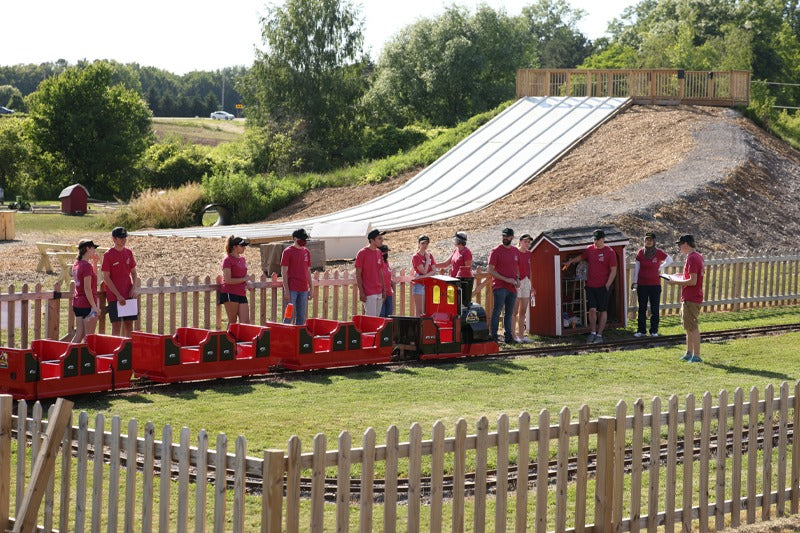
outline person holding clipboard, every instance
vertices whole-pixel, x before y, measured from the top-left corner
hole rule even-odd
[[[679,247],[679,251],[687,256],[682,276],[661,274],[661,277],[667,279],[668,283],[681,286],[681,321],[686,333],[687,352],[680,359],[692,363],[702,362],[700,355],[699,313],[704,299],[703,287],[704,269],[704,261],[702,255],[697,252],[694,236],[687,234],[681,236],[676,243]]]
[[[135,297],[135,287],[138,281],[136,270],[136,263],[132,251],[126,247],[127,237],[127,230],[122,227],[117,227],[112,230],[112,239],[115,245],[104,254],[101,269],[103,273],[108,304],[107,309],[111,325],[112,335],[117,336],[130,337],[133,329],[133,324],[138,318],[138,302]]]

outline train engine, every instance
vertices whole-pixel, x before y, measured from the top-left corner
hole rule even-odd
[[[419,317],[393,316],[394,326],[393,342],[395,346],[393,356],[393,360],[437,359],[498,353],[499,349],[496,342],[489,341],[489,330],[485,311],[479,304],[471,303],[467,306],[461,306],[461,283],[459,279],[443,275],[437,275],[418,280],[425,286],[424,313]]]

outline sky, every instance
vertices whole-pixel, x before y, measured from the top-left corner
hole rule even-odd
[[[229,0],[213,3],[206,0],[28,0],[4,2],[0,15],[0,65],[49,62],[64,59],[73,64],[79,60],[111,59],[123,63],[138,63],[144,66],[155,66],[180,75],[195,70],[215,70],[229,66],[253,64],[256,46],[261,48],[260,19],[266,12],[266,0]],[[354,0],[363,15],[366,48],[376,60],[386,40],[404,27],[422,18],[438,16],[450,5],[455,4],[471,8],[483,3],[497,10],[503,9],[510,16],[519,14],[523,6],[531,4],[534,0]],[[572,6],[588,12],[578,28],[592,40],[604,34],[610,20],[620,15],[625,7],[638,2],[631,0],[568,0]]]

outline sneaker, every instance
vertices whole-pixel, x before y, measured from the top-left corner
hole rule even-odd
[[[523,343],[530,343],[534,342],[528,337],[526,336],[519,340]]]
[[[512,337],[505,340],[505,343],[511,345],[515,345],[520,343],[517,339]]]
[[[659,333],[657,332],[653,333],[651,333],[650,336],[653,337],[659,337]]]
[[[603,336],[598,334],[599,335],[595,335],[593,342],[594,343],[602,343],[603,341]]]
[[[644,333],[640,332],[637,331],[633,336],[637,338],[639,338],[646,335]]]
[[[682,361],[689,361],[691,360],[693,356],[691,353],[687,352],[679,359]]]
[[[697,355],[692,355],[692,356],[688,361],[691,363],[698,363],[702,362],[702,359]]]
[[[586,341],[588,343],[594,343],[595,341],[596,335],[597,337],[596,333],[591,333],[587,336]]]

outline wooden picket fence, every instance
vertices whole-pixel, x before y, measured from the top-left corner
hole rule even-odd
[[[366,429],[357,448],[348,432],[339,433],[335,449],[329,449],[325,434],[318,434],[309,445],[292,436],[284,449],[269,449],[260,457],[248,457],[245,437],[237,437],[231,454],[227,435],[219,434],[214,443],[205,431],[198,432],[194,446],[188,428],[181,429],[175,442],[171,426],[162,427],[160,441],[152,422],[141,426],[134,418],[123,428],[121,420],[97,415],[91,428],[86,412],[65,432],[51,476],[42,482],[41,531],[261,531],[266,532],[335,531],[429,531],[526,531],[566,533],[647,532],[710,531],[797,513],[800,502],[800,440],[793,437],[800,421],[800,382],[796,382],[793,390],[784,382],[776,392],[771,384],[763,390],[720,392],[716,399],[706,392],[697,406],[694,395],[685,396],[682,410],[677,397],[634,402],[631,409],[621,400],[614,416],[591,419],[589,407],[582,406],[575,417],[567,407],[555,414],[542,410],[533,428],[531,414],[520,413],[512,429],[510,417],[502,413],[491,430],[488,417],[480,417],[471,434],[463,418],[452,429],[437,421],[427,439],[420,424],[412,424],[405,442],[396,426],[389,427],[381,444],[374,429]],[[0,525],[11,529],[34,464],[47,423],[40,404],[34,404],[30,418],[26,402],[19,402],[14,416],[10,396],[0,398]]]
[[[705,296],[704,310],[715,311],[777,306],[796,305],[800,302],[800,254],[735,257],[722,255],[706,257]],[[140,315],[134,329],[150,332],[169,333],[186,326],[221,329],[226,320],[222,306],[217,305],[218,283],[209,277],[195,278],[148,279],[138,287]],[[13,285],[0,294],[0,345],[12,347],[27,347],[32,340],[43,338],[59,339],[74,329],[74,316],[71,311],[72,284],[64,291],[57,282],[54,290],[45,290],[39,283],[31,289],[26,283],[19,292]],[[357,297],[354,272],[335,270],[315,274],[313,293],[308,316],[346,321],[361,312],[361,304]],[[281,320],[283,291],[281,280],[276,276],[262,278],[252,282],[248,291],[250,315],[255,323]],[[411,274],[405,270],[395,270],[393,276],[396,283],[395,314],[411,314]],[[483,268],[477,268],[473,299],[491,313],[492,305],[491,279]],[[678,313],[680,306],[680,289],[676,286],[665,286],[661,308],[664,314]],[[634,263],[628,261],[629,314],[634,317],[637,310],[636,297],[629,292]],[[110,330],[104,314],[98,324],[98,332],[104,333]],[[678,260],[666,270],[672,273],[682,272],[683,262]],[[99,297],[102,306],[105,302],[105,295],[101,292]]]

